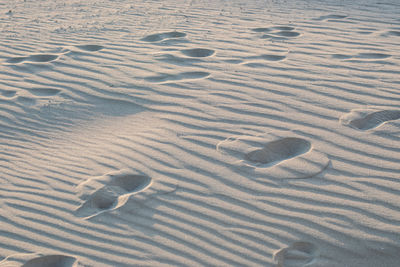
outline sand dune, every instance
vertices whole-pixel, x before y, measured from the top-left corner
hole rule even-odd
[[[311,1],[93,1],[15,1],[7,0],[0,3],[0,205],[0,266],[371,266],[398,266],[400,261],[400,166],[400,99],[399,94],[400,34],[399,5],[395,0]]]

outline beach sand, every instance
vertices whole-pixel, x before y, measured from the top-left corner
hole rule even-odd
[[[325,0],[231,0],[168,0],[164,1],[124,0],[4,0],[0,5],[0,266],[48,267],[53,266],[266,266],[400,266],[400,4],[394,0],[329,1]]]

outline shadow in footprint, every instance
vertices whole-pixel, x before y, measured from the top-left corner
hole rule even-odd
[[[74,257],[62,255],[45,255],[47,256],[43,256],[32,259],[23,264],[22,267],[71,267],[76,266],[77,259]]]
[[[329,14],[331,15],[325,15],[318,18],[316,20],[322,21],[323,20],[338,20],[343,19],[348,17],[345,15]]]
[[[76,46],[78,49],[90,52],[95,52],[103,49],[104,47],[100,45],[79,45],[81,46]]]
[[[175,31],[171,31],[173,32],[168,32],[162,33],[152,34],[145,37],[141,39],[142,41],[149,42],[159,42],[166,39],[172,39],[181,38],[186,36],[186,34],[181,32]]]
[[[155,76],[151,76],[144,79],[146,80],[153,83],[160,83],[177,81],[186,80],[191,80],[205,78],[207,77],[211,74],[207,72],[193,71],[195,72],[185,72],[178,74],[163,74]]]
[[[252,163],[257,164],[263,164],[265,167],[272,166],[282,161],[290,159],[307,152],[311,149],[311,144],[306,140],[298,138],[292,138],[288,137],[267,143],[263,148],[257,149],[245,154],[245,159]]]
[[[292,244],[288,247],[281,249],[274,254],[273,259],[275,263],[275,266],[280,267],[295,267],[304,266],[310,263],[318,257],[319,251],[317,247],[313,244],[309,242],[305,242],[299,241],[301,242],[296,242]]]
[[[15,96],[17,92],[14,90],[4,90],[6,91],[2,91],[1,94],[3,96],[7,98],[11,98]]]
[[[25,106],[32,106],[36,104],[36,99],[29,97],[22,96],[18,96],[17,99],[17,101]]]
[[[62,91],[58,89],[48,88],[36,88],[34,89],[28,89],[28,91],[34,95],[39,96],[52,96],[56,95]]]
[[[285,56],[276,55],[268,54],[264,54],[266,55],[261,55],[261,58],[269,61],[281,61],[285,59],[287,57]]]
[[[400,31],[389,31],[388,30],[387,35],[392,36],[400,36]]]
[[[385,123],[391,121],[400,119],[400,110],[382,110],[360,109],[356,109],[341,117],[340,120],[343,125],[348,125],[354,128],[361,130],[367,130],[376,128]]]
[[[268,33],[261,36],[262,39],[277,38],[277,39],[282,38],[293,38],[301,35],[300,34],[300,33],[295,31],[294,32],[295,28],[291,26],[272,26],[274,27],[256,28],[252,29],[252,31],[260,33]]]
[[[45,63],[53,61],[57,59],[58,57],[57,55],[45,54],[36,54],[38,55],[33,55],[25,57],[16,57],[10,58],[5,62],[16,64],[25,62],[40,63]]]
[[[360,53],[355,57],[363,59],[369,59],[373,60],[380,59],[385,59],[391,57],[391,55],[379,53]]]
[[[76,211],[77,216],[88,219],[106,211],[118,209],[126,203],[131,195],[137,194],[149,187],[152,181],[150,177],[141,174],[137,174],[126,171],[120,171],[107,174],[103,176],[91,178],[78,186],[77,189],[79,192],[80,198],[85,201]]]
[[[191,57],[207,57],[211,56],[216,52],[213,50],[201,48],[197,48],[193,49],[189,49],[180,51],[185,55]]]

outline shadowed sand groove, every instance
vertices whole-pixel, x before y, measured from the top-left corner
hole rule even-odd
[[[189,49],[180,51],[185,55],[191,57],[208,57],[214,54],[216,52],[213,50],[201,48],[197,48],[193,49]]]
[[[379,127],[381,125],[387,122],[400,119],[400,110],[380,110],[380,111],[368,109],[356,109],[347,114],[343,115],[340,119],[341,123],[345,125],[348,125],[354,128],[361,130],[367,130]]]
[[[36,258],[30,260],[21,266],[22,267],[75,267],[77,266],[76,262],[76,258],[70,256],[58,255],[45,255],[47,256],[43,256]]]
[[[318,248],[313,244],[309,242],[303,242],[299,241],[301,242],[296,242],[290,245],[289,247],[281,249],[274,254],[274,260],[276,264],[275,267],[292,267],[305,266],[311,263],[318,255]]]
[[[313,149],[311,143],[307,140],[296,137],[285,136],[285,133],[276,133],[257,136],[247,136],[231,137],[221,142],[217,146],[217,150],[228,156],[227,160],[231,159],[234,164],[240,166],[246,166],[263,171],[275,178],[306,178],[311,177],[319,173],[325,169],[329,163],[329,159],[323,154]],[[290,169],[290,173],[285,176],[286,171]]]
[[[77,188],[80,198],[85,202],[77,209],[76,213],[79,217],[83,217],[87,219],[109,210],[117,209],[124,205],[128,200],[130,196],[146,189],[151,183],[151,178],[143,175],[131,173],[127,171],[121,171],[119,172],[110,173],[100,177],[95,177],[88,180],[79,185]]]
[[[303,139],[297,138],[284,138],[279,140],[270,142],[265,145],[265,147],[250,152],[245,155],[246,160],[254,163],[258,163],[265,164],[271,166],[280,162],[280,161],[287,160],[307,152],[311,149],[311,143]]]

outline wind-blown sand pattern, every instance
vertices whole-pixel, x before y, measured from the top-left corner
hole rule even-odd
[[[318,0],[268,1],[177,1],[127,1],[62,0],[22,1],[0,1],[0,266],[339,266],[399,266],[400,258],[400,82],[400,34],[399,3],[393,0],[322,1]]]

